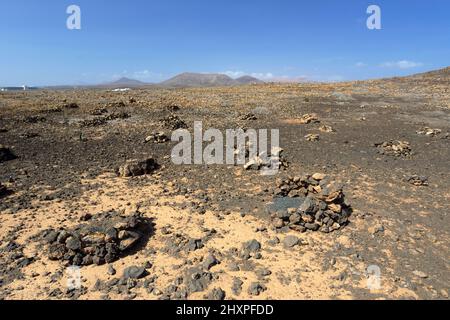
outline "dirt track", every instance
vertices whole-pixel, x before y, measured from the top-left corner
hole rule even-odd
[[[176,89],[138,89],[120,93],[102,90],[48,91],[0,94],[0,143],[8,147],[19,158],[0,163],[0,182],[9,190],[0,199],[0,299],[68,299],[144,299],[177,298],[200,299],[220,296],[213,288],[222,288],[227,299],[255,298],[294,299],[364,299],[368,298],[447,299],[450,286],[449,246],[450,180],[450,104],[448,68],[443,74],[392,80],[334,84],[258,85],[228,88]],[[174,143],[143,143],[152,132],[163,132],[170,137],[171,132],[160,120],[172,114],[179,116],[192,131],[194,121],[203,121],[204,128],[228,129],[237,127],[279,129],[284,154],[290,165],[277,176],[262,176],[256,171],[246,171],[240,166],[175,166],[169,158]],[[108,275],[108,265],[81,267],[83,290],[67,291],[65,267],[61,261],[50,261],[38,234],[48,228],[70,228],[80,223],[80,218],[87,213],[93,215],[110,210],[127,213],[138,211],[154,221],[154,233],[139,250],[113,263],[116,275]],[[277,179],[317,172],[324,173],[332,180],[343,184],[346,197],[353,209],[349,225],[332,233],[281,231],[274,228],[265,208],[273,199]],[[155,173],[133,178],[118,178],[114,170],[128,159],[154,157],[161,166]],[[199,293],[189,289],[189,269],[202,265],[211,252],[219,262],[206,271],[212,279]],[[411,155],[398,157],[380,153],[375,144],[391,140],[408,141]],[[133,283],[119,283],[123,269],[132,265],[141,266],[147,263],[148,276]],[[367,289],[367,267],[377,265],[381,272],[381,287],[377,290]],[[246,257],[239,254],[242,244],[254,238],[263,246],[258,254]],[[202,239],[204,246],[192,252],[182,247],[188,239]],[[428,177],[428,186],[414,186],[406,180],[413,175]],[[285,248],[283,241],[289,234],[298,237],[300,242],[292,248]],[[301,124],[300,117],[316,113],[321,123]],[[442,130],[434,136],[417,134],[424,127]],[[306,141],[305,135],[319,133],[320,139],[314,142]],[[105,119],[109,115],[115,115],[96,125],[84,120]],[[241,120],[242,116],[253,113],[257,120]],[[331,126],[335,132],[321,132],[322,125]],[[67,103],[76,103],[80,108],[70,108]],[[175,104],[181,110],[170,110]]]

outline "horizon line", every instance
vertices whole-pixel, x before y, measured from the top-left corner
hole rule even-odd
[[[348,79],[326,80],[314,80],[307,76],[289,77],[273,77],[274,80],[262,79],[250,74],[242,74],[237,77],[233,77],[223,72],[195,72],[187,71],[178,73],[164,80],[157,82],[148,82],[134,78],[125,76],[119,77],[115,80],[107,82],[95,83],[85,83],[75,84],[71,83],[67,84],[60,84],[50,85],[46,84],[42,85],[31,85],[27,84],[17,85],[4,85],[0,86],[1,89],[10,88],[41,88],[64,87],[98,87],[119,84],[118,82],[123,79],[139,82],[142,86],[151,85],[157,86],[171,79],[184,74],[203,75],[224,75],[231,79],[236,80],[246,76],[254,78],[267,84],[274,83],[286,84],[317,83],[340,83],[360,81],[366,81],[388,79],[402,77],[406,77],[428,73],[430,72],[444,70],[450,67],[449,66],[434,69],[430,69],[426,71],[412,73],[405,75],[398,75],[382,77],[370,77],[362,79],[358,79],[352,78]]]

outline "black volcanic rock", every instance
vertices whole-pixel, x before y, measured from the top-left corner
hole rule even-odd
[[[89,265],[93,264],[100,265],[113,262],[126,255],[128,251],[136,247],[139,242],[147,235],[152,234],[153,226],[150,220],[145,218],[140,214],[136,213],[130,216],[122,216],[118,213],[114,212],[99,213],[87,223],[78,225],[73,230],[55,229],[45,230],[42,234],[42,239],[47,245],[47,254],[50,260],[57,261],[64,261],[72,265]],[[131,271],[140,275],[140,270],[130,270]]]
[[[129,160],[122,166],[117,169],[116,172],[119,176],[124,177],[132,177],[139,176],[151,173],[159,168],[159,166],[154,158],[149,158],[144,160]]]
[[[0,146],[0,163],[16,159],[17,157],[10,149],[5,146],[1,145]]]
[[[0,183],[0,197],[6,194],[7,194],[8,190],[6,186],[5,186]]]

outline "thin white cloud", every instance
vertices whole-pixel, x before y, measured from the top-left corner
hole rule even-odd
[[[148,70],[143,70],[131,72],[126,71],[125,69],[122,73],[118,74],[116,74],[112,76],[113,80],[116,80],[120,78],[125,77],[137,80],[144,81],[151,81],[163,79],[164,75],[160,73],[156,73]]]
[[[153,74],[148,70],[144,70],[142,71],[135,71],[133,74],[134,77],[139,78],[147,78]]]
[[[232,78],[238,78],[247,75],[257,78],[261,80],[269,80],[274,78],[275,77],[274,74],[270,73],[264,73],[256,72],[250,73],[238,70],[231,71],[229,70],[230,71],[221,72],[219,73],[227,75]]]
[[[325,75],[321,76],[313,75],[295,75],[297,76],[289,75],[279,75],[269,72],[265,73],[251,72],[246,72],[239,70],[233,70],[231,71],[219,72],[233,78],[237,78],[246,75],[248,75],[267,82],[295,83],[312,81],[315,82],[336,82],[343,81],[346,79],[340,75]]]
[[[146,80],[159,79],[163,78],[163,74],[159,73],[157,73],[147,70],[144,70],[140,71],[136,71],[132,73],[132,77],[139,80]]]
[[[261,80],[269,80],[274,78],[275,76],[271,73],[251,73],[250,76],[257,78]]]
[[[359,68],[368,66],[366,63],[362,62],[358,62],[354,65]]]
[[[280,75],[276,75],[270,72],[263,73],[261,72],[246,72],[239,70],[232,70],[234,71],[229,71],[221,72],[219,73],[224,74],[229,76],[232,78],[238,78],[247,75],[264,81],[271,82],[294,82],[305,81],[306,77],[307,76],[294,76]]]
[[[414,68],[423,66],[424,64],[420,62],[417,62],[405,60],[400,60],[402,61],[390,62],[386,62],[381,64],[381,67],[391,68],[406,69]]]
[[[245,75],[246,74],[242,71],[224,71],[226,72],[221,72],[219,73],[224,74],[232,78],[238,78]]]

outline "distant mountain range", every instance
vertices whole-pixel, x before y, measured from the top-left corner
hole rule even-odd
[[[158,83],[149,83],[125,77],[119,79],[112,82],[105,83],[94,85],[83,84],[77,85],[44,86],[39,88],[60,89],[83,88],[106,88],[111,89],[128,88],[151,87],[206,87],[229,86],[236,86],[250,84],[265,83],[263,81],[251,76],[245,76],[235,79],[223,74],[186,73],[182,73],[165,81]],[[14,88],[0,88],[3,91],[12,91]],[[13,90],[23,90],[22,86],[17,88]]]
[[[138,80],[131,79],[124,77],[121,78],[113,82],[104,85],[107,86],[117,86],[124,87],[122,86],[129,87],[136,87],[148,85],[149,84]]]
[[[206,87],[229,86],[234,86],[264,83],[264,81],[251,76],[247,75],[234,79],[224,74],[185,73],[183,73],[160,83],[151,84],[127,78],[123,78],[111,83],[102,85],[108,87],[142,87],[147,86],[170,87]],[[443,81],[449,81],[450,73],[450,67],[400,78],[407,80],[410,79],[426,79],[431,78]],[[306,79],[300,79],[294,82],[302,82]]]
[[[223,74],[186,73],[182,73],[165,81],[158,83],[148,83],[133,79],[123,77],[113,82],[96,85],[77,85],[53,86],[39,87],[42,88],[60,89],[83,88],[106,88],[110,89],[125,88],[152,87],[206,87],[229,86],[234,86],[264,83],[264,81],[248,75],[235,79]],[[414,80],[430,80],[449,83],[450,75],[450,66],[442,69],[404,77],[399,77],[380,79],[386,81],[399,79],[403,79],[403,81]],[[0,88],[0,91],[5,91],[24,90],[24,87],[7,87],[3,88]],[[26,87],[26,90],[38,89]]]
[[[124,87],[143,87],[148,86],[171,87],[206,87],[229,86],[233,86],[257,83],[264,83],[260,80],[250,76],[245,76],[235,79],[223,74],[214,74],[192,73],[183,73],[160,83],[148,83],[124,77],[121,78],[113,82],[97,85],[100,87],[115,88]]]
[[[223,74],[211,74],[189,73],[183,73],[163,82],[159,84],[163,86],[174,87],[200,87],[223,86],[229,86],[246,84],[257,83],[262,83],[262,81],[253,77],[245,76],[235,79]]]
[[[236,79],[234,81],[240,84],[252,84],[263,83],[265,82],[261,80],[251,76],[245,75],[247,76],[243,76]]]

